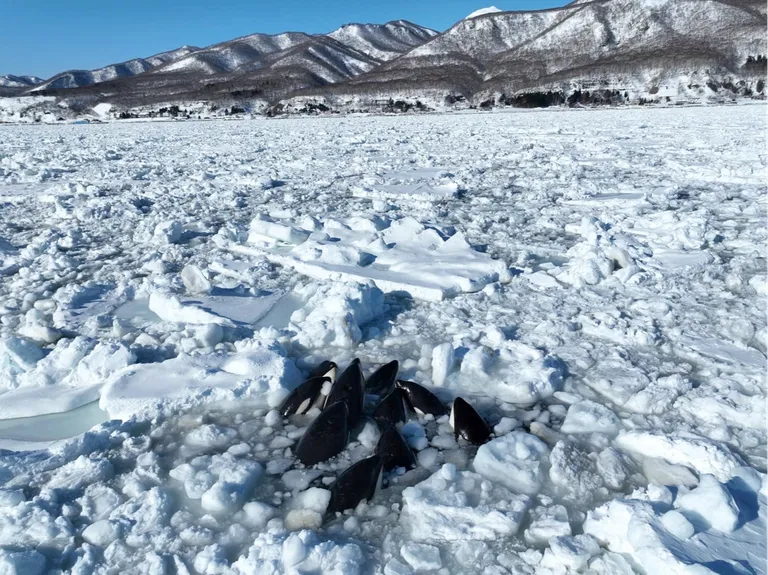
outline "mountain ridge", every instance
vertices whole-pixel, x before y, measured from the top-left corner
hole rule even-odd
[[[394,101],[402,101],[398,109],[410,109],[421,99],[420,109],[454,106],[535,105],[661,101],[693,101],[739,97],[765,97],[766,7],[757,0],[576,0],[564,6],[530,11],[503,11],[479,10],[440,33],[402,19],[380,24],[348,23],[327,34],[292,32],[271,35],[255,33],[205,47],[156,55],[155,66],[134,74],[114,74],[100,82],[69,88],[47,82],[27,89],[23,93],[53,96],[80,110],[104,101],[134,114],[165,104],[201,103],[209,109],[225,104],[238,109],[274,113],[313,110],[391,110]]]

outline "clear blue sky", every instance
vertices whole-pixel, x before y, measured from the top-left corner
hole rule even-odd
[[[554,7],[566,4],[568,0],[220,0],[0,0],[2,27],[0,34],[0,74],[35,75],[46,78],[67,69],[91,69],[188,45],[205,46],[255,32],[274,33],[293,31],[324,34],[348,22],[380,23],[401,18],[442,31],[476,9],[492,5],[504,10],[524,10]]]

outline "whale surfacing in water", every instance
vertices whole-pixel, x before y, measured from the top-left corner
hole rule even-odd
[[[326,401],[326,405],[331,405],[339,401],[346,403],[348,410],[348,423],[350,428],[355,426],[359,421],[363,413],[365,394],[365,386],[364,379],[359,359],[355,359],[350,364],[338,377],[333,385]]]
[[[433,393],[424,387],[414,382],[398,380],[396,385],[403,391],[411,408],[416,412],[422,414],[431,414],[436,417],[448,414],[448,410],[441,400]]]
[[[325,409],[309,426],[298,442],[294,451],[295,456],[305,465],[310,466],[331,458],[343,451],[348,442],[348,411],[347,404],[342,401],[338,401]]]
[[[369,393],[380,395],[387,394],[394,387],[399,367],[399,363],[396,359],[383,365],[371,374],[366,381],[366,388]]]
[[[390,425],[382,433],[376,448],[376,454],[380,456],[382,460],[383,470],[390,471],[399,467],[410,469],[416,466],[416,458],[413,452],[401,434],[395,427]]]
[[[331,487],[331,498],[326,513],[331,514],[349,509],[354,509],[362,500],[369,500],[373,498],[380,483],[383,466],[381,456],[373,455],[354,464],[341,473]]]
[[[304,414],[316,404],[321,396],[323,387],[326,382],[330,382],[330,379],[326,377],[314,377],[307,380],[290,392],[278,409],[283,417],[295,414]]]
[[[401,389],[396,388],[385,397],[384,397],[374,411],[373,415],[374,419],[382,428],[387,426],[405,422],[407,418],[406,405],[406,401]]]
[[[454,431],[455,438],[463,437],[466,441],[475,444],[482,444],[488,441],[492,433],[491,429],[485,421],[472,406],[461,397],[457,397],[454,401],[450,416],[450,423]]]
[[[309,378],[320,377],[324,377],[328,378],[332,382],[336,381],[337,373],[337,364],[332,361],[325,360],[312,370]]]

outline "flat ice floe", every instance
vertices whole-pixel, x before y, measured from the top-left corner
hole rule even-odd
[[[423,300],[436,301],[465,292],[475,292],[496,281],[509,281],[511,275],[505,264],[471,248],[462,233],[456,232],[447,238],[438,230],[409,217],[393,221],[379,217],[371,218],[353,217],[346,221],[332,220],[321,223],[311,217],[296,225],[290,221],[276,221],[261,213],[251,223],[246,245],[232,244],[222,239],[221,245],[236,253],[265,257],[273,262],[290,267],[309,277],[334,281],[370,281],[383,291],[399,293]]]
[[[327,573],[354,574],[469,573],[531,575],[666,573],[766,574],[766,266],[765,105],[721,107],[295,119],[265,122],[205,122],[5,127],[0,142],[0,573],[188,573],[197,574]],[[426,385],[448,407],[457,396],[469,401],[494,432],[480,447],[456,438],[448,418],[410,412],[398,427],[417,464],[384,473],[374,498],[338,516],[326,514],[336,476],[375,451],[381,432],[369,418],[380,398],[367,394],[365,416],[339,455],[311,467],[300,465],[292,450],[319,411],[283,418],[275,407],[324,359],[344,367],[357,356],[366,374],[395,359],[399,378]]]

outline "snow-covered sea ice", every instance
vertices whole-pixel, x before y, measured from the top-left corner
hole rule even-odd
[[[666,573],[766,574],[766,119],[764,104],[719,107],[531,111],[388,117],[338,117],[248,121],[4,127],[0,145],[0,573],[179,573],[240,575],[270,573],[472,573],[530,575]],[[302,412],[282,417],[278,407],[321,361],[333,360],[341,371],[358,357],[365,376],[396,359],[399,379],[425,386],[441,409],[432,414],[410,409],[396,427],[416,463],[382,473],[372,497],[338,513],[328,511],[338,474],[374,454],[382,431],[371,415],[387,390],[367,390],[363,416],[339,454],[309,467],[297,461],[294,448],[321,409],[331,383]],[[456,396],[465,399],[487,425],[480,446],[456,435],[448,414]]]

